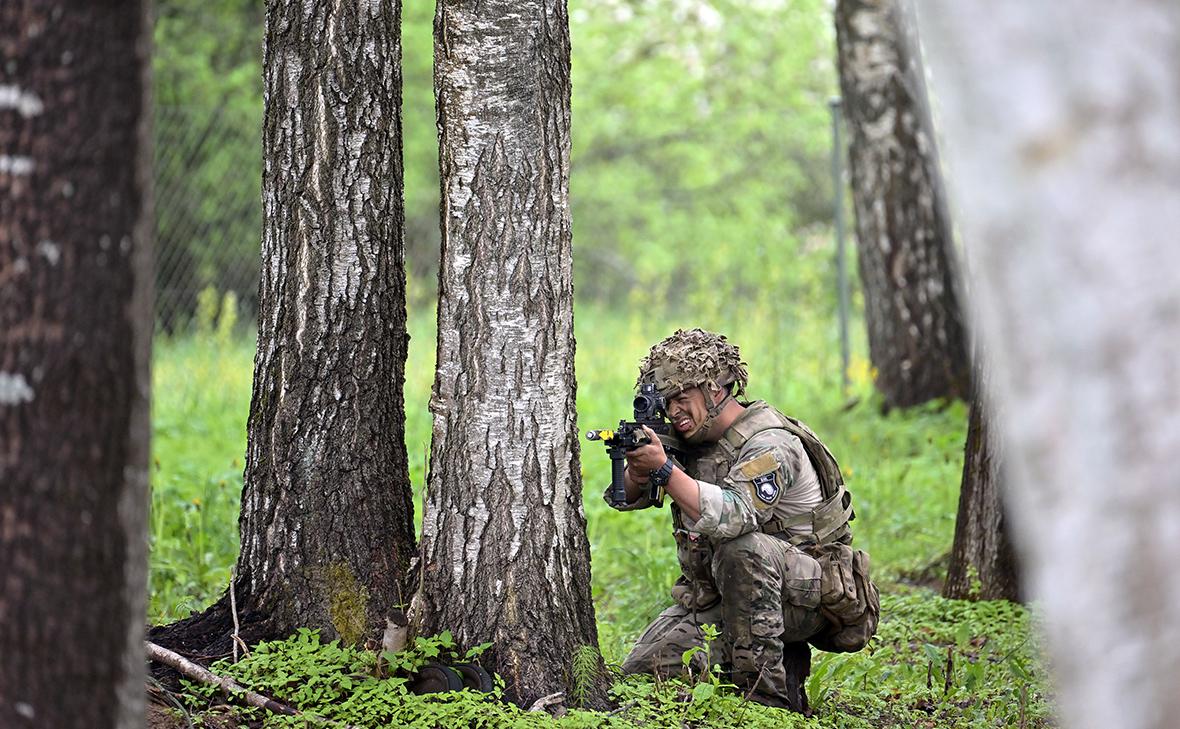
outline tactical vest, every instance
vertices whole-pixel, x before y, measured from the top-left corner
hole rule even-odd
[[[775,518],[762,525],[761,531],[773,535],[780,535],[788,529],[809,526],[810,534],[796,536],[789,539],[794,544],[813,542],[817,544],[836,542],[850,544],[852,540],[851,530],[847,523],[856,517],[851,505],[852,495],[846,489],[839,466],[831,452],[804,423],[759,401],[749,404],[747,414],[736,421],[725,433],[715,449],[691,461],[691,467],[699,480],[720,485],[737,459],[743,446],[755,435],[769,429],[783,429],[799,438],[818,478],[824,501],[811,511],[786,518]]]
[[[824,501],[811,511],[790,517],[770,520],[760,528],[764,533],[786,537],[785,529],[810,525],[810,533],[788,538],[792,544],[851,543],[852,537],[848,522],[855,517],[851,505],[851,495],[845,488],[839,467],[833,455],[807,426],[759,401],[747,405],[750,410],[727,430],[724,437],[703,453],[688,457],[684,465],[698,480],[720,485],[738,459],[741,449],[750,438],[768,429],[785,429],[800,439],[817,475]],[[674,533],[682,576],[673,589],[673,598],[687,608],[704,609],[721,597],[713,580],[711,565],[713,550],[709,540],[686,529],[682,512],[674,502],[671,508]]]
[[[763,531],[772,534],[803,525],[810,525],[811,539],[794,537],[792,543],[811,541],[817,544],[836,542],[851,544],[852,538],[849,522],[855,518],[855,513],[851,505],[852,495],[846,488],[840,468],[832,453],[804,423],[768,407],[769,412],[780,418],[780,426],[800,439],[817,475],[825,501],[810,512],[783,519],[773,519],[763,526]]]

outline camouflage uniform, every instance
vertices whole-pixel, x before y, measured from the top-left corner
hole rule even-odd
[[[719,440],[693,452],[683,465],[685,472],[701,484],[700,519],[693,523],[674,503],[671,509],[682,574],[671,592],[677,603],[664,611],[648,627],[622,666],[625,672],[673,675],[683,672],[682,654],[703,641],[700,626],[709,622],[721,628],[723,640],[712,660],[730,666],[735,685],[754,688],[758,697],[778,705],[787,703],[783,643],[804,641],[825,627],[826,621],[820,611],[820,564],[788,541],[787,537],[810,533],[807,525],[780,528],[785,519],[810,512],[824,500],[819,480],[799,438],[782,427],[784,416],[763,402],[753,402]],[[653,505],[645,496],[621,509],[642,508]],[[697,654],[694,669],[703,667],[704,657]]]

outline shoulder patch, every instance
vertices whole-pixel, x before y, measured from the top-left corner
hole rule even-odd
[[[754,479],[768,474],[772,474],[779,469],[780,464],[772,451],[768,451],[740,466],[740,472],[746,479]]]
[[[777,471],[773,471],[754,477],[751,481],[751,489],[758,500],[768,505],[774,504],[777,500],[781,492],[781,486],[778,481],[778,476]]]

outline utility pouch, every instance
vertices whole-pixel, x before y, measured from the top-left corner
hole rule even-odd
[[[803,545],[802,549],[821,564],[821,586],[820,609],[829,622],[828,628],[808,640],[819,649],[831,652],[855,652],[863,648],[876,633],[880,612],[879,593],[870,576],[870,561],[867,553],[838,542],[819,545],[811,544]]]

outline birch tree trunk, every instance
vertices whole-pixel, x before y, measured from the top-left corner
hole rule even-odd
[[[47,3],[7,0],[0,4],[0,587],[0,727],[142,727],[144,706],[143,625],[145,608],[151,315],[151,212],[149,106],[150,21],[146,3],[130,0],[96,3],[80,0]]]
[[[920,52],[905,42],[916,35],[898,0],[837,0],[835,14],[840,82],[849,134],[849,158],[861,275],[871,360],[877,372],[876,383],[887,408],[912,406],[936,398],[966,397],[969,392],[970,367],[954,269],[954,252],[950,221],[945,208],[936,148],[928,113]]]
[[[442,257],[440,276],[438,366],[431,405],[434,425],[423,536],[423,585],[415,600],[413,620],[419,634],[450,629],[463,645],[494,642],[491,658],[513,699],[523,703],[572,686],[571,661],[581,646],[597,647],[576,430],[570,221],[569,208],[570,99],[568,23],[565,0],[440,0],[435,19],[435,79],[440,142]]]
[[[386,0],[359,4],[287,1],[269,4],[266,18],[262,265],[258,340],[240,529],[239,585],[248,605],[269,616],[276,635],[307,625],[351,643],[380,631],[391,608],[408,601],[403,580],[414,549],[413,507],[404,437],[403,383],[408,337],[406,333],[401,140],[400,1]]]
[[[1003,413],[987,396],[986,375],[991,366],[982,361],[981,352],[977,352],[973,378],[976,390],[971,407],[954,541],[943,595],[948,598],[1020,601],[1019,569],[1003,498],[1003,448],[999,440],[995,424],[1002,421]]]
[[[1180,255],[1175,245],[1180,209],[1180,6],[1167,2],[1053,4],[976,0],[953,4],[923,2],[924,29],[944,116],[984,342],[996,355],[995,389],[1008,413],[1002,423],[1012,475],[1013,515],[1033,598],[1041,603],[1064,727],[1173,727],[1180,712],[1180,583],[1173,574],[1180,557],[1180,504],[1175,462],[1180,451]]]
[[[262,262],[258,340],[240,520],[241,549],[237,565],[236,596],[250,639],[284,637],[303,625],[352,644],[379,633],[390,610],[409,600],[404,580],[414,549],[413,509],[404,439],[403,383],[408,337],[406,333],[401,142],[400,5],[394,0],[358,4],[286,0],[268,3],[266,19]],[[212,611],[156,642],[181,649],[225,640],[225,597]]]

